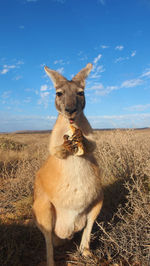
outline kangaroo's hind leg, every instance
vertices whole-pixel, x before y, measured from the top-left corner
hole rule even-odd
[[[53,232],[54,214],[53,206],[52,205],[46,196],[42,195],[38,196],[40,197],[36,197],[33,206],[33,210],[36,220],[37,225],[43,234],[45,238],[46,243],[47,259],[47,266],[54,266],[53,251],[53,242],[52,237]]]
[[[90,211],[87,216],[87,223],[85,228],[84,229],[80,245],[80,248],[79,248],[83,256],[89,256],[91,255],[90,248],[90,238],[92,229],[94,222],[96,219],[98,215],[99,214],[102,207],[103,201],[103,195],[102,195],[100,200],[96,203]]]

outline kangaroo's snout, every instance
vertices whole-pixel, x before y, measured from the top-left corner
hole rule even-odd
[[[77,111],[77,109],[76,108],[66,107],[65,110],[67,113],[71,115]]]

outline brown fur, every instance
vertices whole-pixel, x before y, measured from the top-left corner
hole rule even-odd
[[[33,209],[37,225],[44,235],[47,249],[47,266],[54,266],[53,251],[54,240],[59,239],[64,239],[72,237],[74,233],[84,228],[80,246],[80,250],[83,255],[86,256],[90,254],[89,248],[90,236],[93,224],[101,209],[103,200],[103,195],[101,185],[101,180],[99,168],[92,152],[95,147],[95,143],[92,132],[92,128],[82,112],[85,104],[85,99],[81,92],[84,88],[85,83],[85,79],[88,75],[93,65],[89,64],[75,76],[72,81],[68,81],[58,73],[56,71],[45,68],[46,71],[51,78],[56,88],[56,107],[59,112],[59,115],[51,135],[50,146],[50,156],[38,172],[35,180],[34,199]],[[74,125],[81,130],[83,137],[84,155],[80,156],[76,156],[68,152],[63,144],[64,136],[69,129],[71,119],[73,121]]]

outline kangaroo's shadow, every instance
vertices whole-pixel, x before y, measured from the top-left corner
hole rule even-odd
[[[41,232],[36,228],[34,224],[30,225],[23,225],[12,223],[14,224],[0,224],[0,265],[5,266],[46,266],[46,247],[44,238]],[[73,240],[67,242],[64,246],[55,248],[54,251],[54,255],[57,266],[69,265],[65,262],[69,259],[69,253],[75,252],[75,244]]]
[[[97,219],[98,224],[99,223],[103,222],[103,227],[104,225],[106,232],[107,230],[107,225],[110,221],[112,224],[112,218],[113,220],[113,226],[114,226],[120,221],[118,216],[116,215],[118,208],[123,208],[125,205],[127,201],[128,190],[126,188],[124,184],[125,183],[123,179],[120,179],[114,182],[114,183],[107,186],[103,188],[104,194],[104,200],[102,209]],[[95,237],[91,244],[92,249],[96,250],[95,249],[100,245],[100,234],[101,234],[99,226],[98,226],[96,222],[93,227],[93,228],[92,232],[95,233]]]
[[[33,226],[14,224],[0,224],[0,265],[7,266],[34,266],[38,264],[41,260],[41,258],[44,258],[45,254],[45,245],[43,237],[39,230]]]
[[[113,224],[114,226],[119,222],[119,218],[114,215],[117,213],[118,207],[124,207],[127,201],[128,190],[125,188],[123,178],[121,181],[121,179],[105,187],[104,188],[104,200],[102,209],[97,219],[98,224],[99,223],[103,222],[104,226],[107,232],[107,224],[112,221],[112,217],[113,219]],[[93,227],[92,232],[94,235],[93,239],[91,239],[91,246],[90,244],[92,251],[93,251],[97,249],[101,243],[100,242],[100,238],[101,234],[99,226],[95,222]],[[82,232],[78,232],[80,233],[76,233],[73,239],[74,242],[76,246],[79,246],[82,234]]]
[[[11,224],[2,224],[1,222],[0,227],[0,265],[7,266],[28,266],[47,265],[45,264],[38,264],[42,261],[46,261],[46,251],[45,242],[44,238],[42,234],[33,224],[29,225]],[[128,193],[127,189],[125,188],[123,180],[119,180],[114,183],[104,188],[104,203],[100,214],[97,220],[99,222],[104,222],[104,225],[111,221],[117,211],[119,205],[123,207],[127,200],[126,197]],[[74,253],[79,245],[80,244],[81,236],[82,232],[75,234],[74,238],[62,247],[56,248],[54,253],[55,255],[56,265],[68,265],[64,262],[67,261],[68,255],[70,253]],[[100,230],[96,222],[93,227],[92,233],[95,233],[96,237],[91,241],[91,249],[95,250],[100,244],[99,238],[100,234],[99,232]],[[120,220],[116,217],[113,221],[114,225]]]
[[[126,188],[124,184],[125,184],[125,181],[122,179],[120,179],[109,185],[105,187],[104,188],[104,200],[103,205],[100,216],[99,217],[99,221],[110,222],[111,220],[114,216],[117,211],[118,207],[120,206],[124,207],[124,206],[127,201],[128,190]],[[118,220],[119,219],[115,218],[115,222],[118,222]]]

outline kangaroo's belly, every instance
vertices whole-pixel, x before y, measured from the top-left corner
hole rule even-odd
[[[43,191],[45,192],[50,201],[53,205],[55,210],[55,223],[54,230],[56,234],[61,238],[68,238],[76,232],[81,230],[85,226],[88,213],[97,200],[101,197],[101,182],[97,166],[90,160],[76,156],[71,156],[64,160],[58,159],[52,156],[47,161],[43,167],[38,174],[39,181],[42,186]]]
[[[94,204],[96,200],[100,197],[101,193],[101,188],[100,177],[96,174],[95,170],[90,162],[89,162],[83,158],[77,157],[72,158],[70,157],[64,162],[63,167],[62,178],[63,182],[60,182],[57,187],[57,198],[53,202],[56,211],[55,232],[60,238],[67,238],[71,237],[74,233],[83,229],[86,223],[88,213],[92,207],[92,203]]]
[[[63,165],[62,170],[60,182],[58,182],[56,190],[57,198],[53,199],[53,203],[56,208],[61,206],[61,208],[68,209],[69,209],[79,212],[77,213],[81,213],[86,209],[98,198],[101,193],[101,186],[100,177],[96,174],[95,169],[90,161],[87,160],[83,158],[77,157],[73,157],[69,156],[67,160],[62,160]]]

